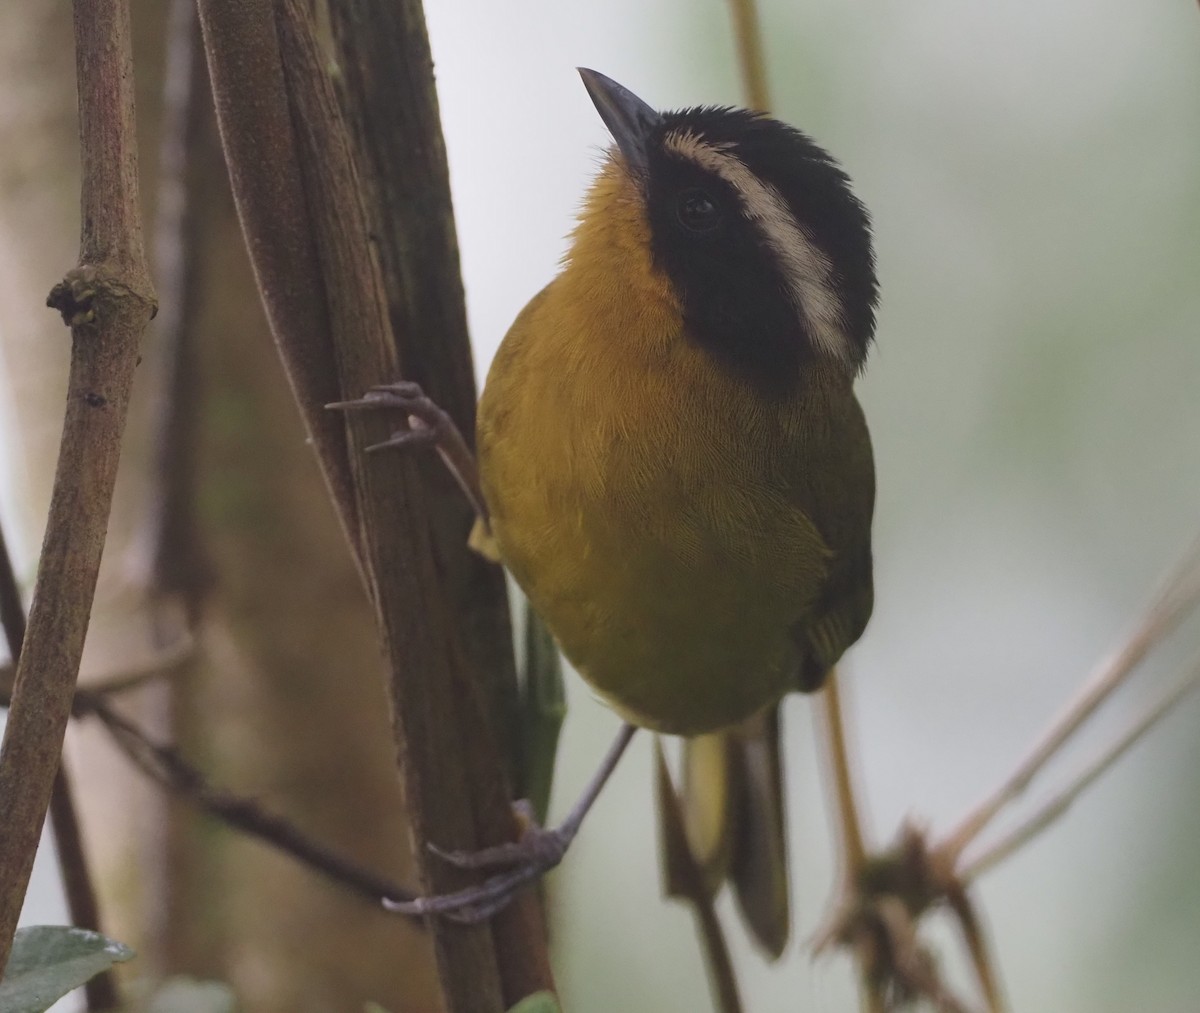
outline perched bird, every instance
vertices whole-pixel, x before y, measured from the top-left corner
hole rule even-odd
[[[786,879],[753,866],[781,860],[782,812],[775,705],[788,690],[816,691],[845,650],[861,635],[872,610],[871,524],[875,477],[867,425],[852,389],[873,337],[877,288],[868,215],[838,163],[803,133],[765,115],[740,109],[702,107],[660,114],[614,80],[581,69],[585,86],[615,141],[587,195],[560,274],[527,304],[507,334],[492,364],[478,412],[477,461],[489,527],[477,541],[507,566],[579,673],[630,725],[698,739],[689,758],[684,799],[690,839],[717,886],[732,862],[741,865],[758,937],[775,953],[787,936]],[[440,426],[410,398],[402,404],[441,440]],[[717,781],[739,770],[745,785],[736,793]]]

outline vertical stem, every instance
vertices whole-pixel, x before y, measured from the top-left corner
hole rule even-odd
[[[98,932],[102,931],[98,902],[84,849],[76,805],[64,758],[56,777],[50,801],[49,813],[62,881],[72,925]],[[121,1005],[115,974],[110,967],[90,979],[84,986],[88,1013],[115,1009]]]
[[[759,19],[755,0],[730,0],[731,12],[733,18],[735,37],[746,104],[752,109],[765,112],[769,110],[770,104]]]
[[[844,866],[842,871],[848,888],[854,888],[857,875],[864,865],[866,852],[851,768],[849,761],[844,725],[844,717],[836,673],[831,673],[824,689],[820,695],[820,712],[826,756],[837,811]]]
[[[52,291],[49,301],[72,327],[72,350],[65,420],[44,543],[0,757],[0,917],[0,968],[6,965],[58,769],[103,550],[124,425],[140,339],[155,306],[145,261],[138,194],[129,13],[125,0],[75,0],[74,13],[83,175],[80,264]]]
[[[82,841],[77,812],[66,767],[60,763],[53,785],[49,809],[59,866],[72,925],[94,931],[101,931],[99,908]],[[26,631],[26,618],[11,558],[4,535],[0,529],[0,620],[14,664],[19,663]],[[88,1011],[112,1009],[120,1004],[115,976],[110,968],[89,979],[84,987]]]
[[[353,143],[371,234],[375,239],[390,324],[401,376],[416,383],[453,418],[464,437],[473,444],[476,396],[445,145],[442,132],[432,58],[421,0],[331,0],[328,6],[338,59],[341,106]],[[468,549],[464,536],[473,520],[471,507],[438,459],[430,455],[413,462],[428,504],[429,536],[437,556],[459,650],[476,699],[456,718],[462,730],[458,748],[466,768],[480,844],[496,844],[513,837],[510,793],[495,760],[515,757],[512,726],[517,692],[510,619],[503,571]],[[506,1005],[552,984],[538,899],[531,891],[490,921]]]

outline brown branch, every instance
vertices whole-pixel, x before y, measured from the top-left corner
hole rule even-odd
[[[358,516],[343,423],[322,408],[340,396],[334,352],[328,336],[329,314],[297,158],[277,41],[272,0],[197,0],[221,137],[237,210],[268,319],[305,426],[315,450],[357,564],[362,564]]]
[[[1043,803],[1037,810],[1000,838],[990,843],[976,854],[968,852],[960,861],[959,878],[967,884],[1002,862],[1038,835],[1066,812],[1075,800],[1163,718],[1178,706],[1182,700],[1200,685],[1200,663],[1196,663],[1183,679],[1096,757],[1070,779],[1068,785]]]
[[[1021,795],[1037,775],[1136,668],[1151,649],[1159,643],[1190,614],[1200,607],[1200,540],[1196,540],[1164,580],[1158,594],[1144,614],[1131,635],[1107,658],[1103,659],[1076,695],[1055,718],[1010,775],[951,830],[936,847],[947,867],[954,867],[964,850],[1002,810]]]
[[[140,339],[155,306],[145,261],[138,194],[132,67],[127,6],[124,0],[76,0],[74,11],[83,174],[80,264],[52,291],[48,301],[72,327],[72,350],[65,420],[44,543],[0,758],[0,898],[0,969],[6,964],[59,763],[104,543],[127,408]]]
[[[1006,1007],[991,948],[988,943],[985,929],[965,886],[959,882],[954,882],[946,892],[946,898],[958,924],[989,1013],[1004,1013]]]
[[[152,604],[170,600],[180,605],[189,625],[194,625],[214,574],[196,514],[198,473],[199,369],[195,344],[201,282],[198,263],[197,174],[204,171],[195,151],[211,114],[205,66],[194,0],[172,0],[168,22],[157,211],[151,252],[163,307],[156,321],[157,339],[163,358],[150,384],[155,398],[153,428],[155,440],[146,518],[139,526],[138,543],[131,554],[131,563]]]
[[[72,925],[97,932],[101,931],[99,907],[82,840],[77,811],[65,765],[60,764],[52,789],[49,810],[59,868]],[[0,528],[0,621],[10,654],[15,661],[19,661],[26,632],[26,617],[4,532]],[[107,969],[91,979],[84,985],[88,1011],[111,1009],[120,1004],[114,973]]]
[[[139,727],[116,712],[102,695],[90,692],[78,694],[77,715],[94,715],[104,726],[127,758],[147,776],[168,791],[194,804],[207,815],[231,828],[258,839],[378,906],[383,899],[411,901],[415,896],[413,892],[360,866],[309,837],[284,818],[266,811],[254,800],[216,788],[174,749],[155,742]]]
[[[70,780],[66,770],[64,762],[57,773],[50,801],[49,812],[58,865],[72,925],[96,932],[102,932],[99,905],[84,847],[77,809]],[[106,969],[88,980],[84,986],[86,1006],[89,1013],[112,1010],[122,1006],[114,970]]]
[[[745,100],[749,108],[764,112],[769,110],[770,105],[759,18],[755,0],[730,0],[730,5]]]
[[[836,672],[831,672],[819,699],[821,741],[825,751],[827,773],[830,778],[835,811],[837,815],[842,853],[842,877],[846,888],[853,889],[866,862],[866,849],[846,738],[844,714]]]
[[[394,732],[416,848],[418,870],[425,893],[449,893],[472,882],[472,877],[431,859],[427,844],[468,851],[493,842],[472,803],[478,789],[464,755],[464,742],[490,760],[486,775],[505,789],[503,754],[488,721],[488,700],[480,692],[459,644],[465,635],[449,605],[441,563],[430,536],[432,510],[416,462],[402,455],[363,457],[358,450],[389,435],[389,419],[363,414],[314,420],[324,403],[356,397],[370,387],[396,379],[400,372],[353,167],[323,58],[316,48],[307,6],[287,1],[274,7],[266,0],[201,0],[200,11],[221,131],[239,213],[275,337],[310,427],[334,425],[339,438],[317,448],[380,623],[389,670]],[[495,938],[487,926],[464,927],[433,920],[429,926],[448,1010],[497,1011],[506,1008]],[[545,950],[540,932],[524,932],[525,944]],[[516,836],[511,813],[505,837]]]
[[[420,0],[333,0],[328,7],[339,56],[343,106],[354,141],[371,234],[375,238],[393,338],[402,377],[418,382],[473,444],[476,394],[447,164],[428,39]],[[466,547],[474,512],[451,476],[432,454],[414,462],[426,499],[429,537],[444,574],[441,579],[468,681],[455,721],[461,730],[456,749],[466,766],[480,842],[486,846],[509,839],[513,832],[509,788],[496,763],[517,756],[517,689],[509,609],[503,572]],[[539,903],[532,892],[494,917],[492,924],[506,1007],[535,990],[553,988]]]

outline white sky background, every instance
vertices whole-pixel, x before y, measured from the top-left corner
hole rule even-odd
[[[805,129],[843,161],[875,217],[883,296],[878,339],[862,389],[879,464],[876,616],[846,665],[863,781],[876,835],[884,840],[908,814],[945,826],[995,783],[1147,600],[1158,573],[1200,528],[1200,287],[1196,285],[1200,194],[1200,10],[1187,0],[995,2],[952,0],[791,0],[762,6],[776,114]],[[584,3],[429,0],[428,13],[451,166],[471,321],[481,372],[520,306],[554,274],[579,199],[607,135],[573,69],[581,64],[609,74],[660,108],[740,100],[725,7],[719,0]],[[1200,988],[1200,889],[1189,844],[1197,832],[1197,702],[1190,702],[1036,844],[985,880],[980,894],[1014,1009],[1062,1013],[1193,1010]],[[573,1012],[708,1009],[705,983],[686,910],[659,900],[646,740],[621,767],[557,879],[561,981]],[[833,873],[807,702],[787,706],[797,940],[819,923]],[[782,965],[767,969],[733,930],[749,1010],[850,1010],[852,979],[841,958],[811,964],[796,941]],[[575,678],[555,794],[559,812],[573,799],[617,724]],[[30,922],[62,918],[42,901],[53,892],[53,870],[43,853]],[[1098,742],[1151,694],[1135,687],[1101,720]],[[1144,684],[1150,688],[1197,651],[1194,627]],[[953,935],[940,934],[941,953],[957,967]]]

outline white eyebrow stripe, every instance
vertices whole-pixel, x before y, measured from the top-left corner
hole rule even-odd
[[[833,358],[849,363],[853,357],[845,329],[842,303],[832,283],[832,266],[828,258],[803,231],[781,193],[771,184],[760,179],[727,146],[706,142],[690,131],[677,131],[666,134],[663,143],[665,148],[723,179],[738,195],[749,218],[755,222],[778,261],[792,302],[808,323],[811,336],[820,349]]]

